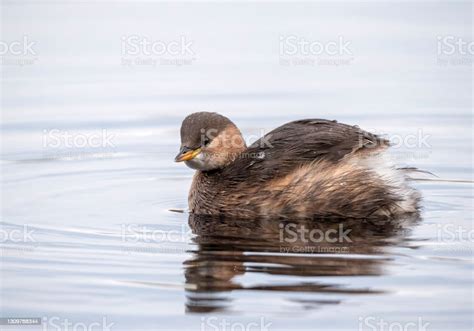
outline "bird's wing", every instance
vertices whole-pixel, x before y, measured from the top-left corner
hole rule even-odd
[[[250,146],[232,165],[224,169],[224,175],[232,177],[234,181],[254,179],[259,181],[263,181],[287,174],[296,167],[315,161],[336,162],[349,154],[389,147],[389,141],[365,131],[356,126],[351,126],[333,121],[318,119],[308,119],[291,122],[277,128],[270,132]]]

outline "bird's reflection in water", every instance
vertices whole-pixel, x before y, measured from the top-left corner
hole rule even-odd
[[[381,293],[377,288],[344,286],[326,281],[315,281],[315,277],[328,276],[377,276],[383,273],[383,266],[391,259],[383,253],[386,246],[403,244],[407,234],[418,219],[412,218],[394,221],[372,220],[320,220],[316,221],[240,220],[189,215],[189,224],[195,236],[193,240],[196,246],[192,258],[184,262],[187,291],[186,312],[191,313],[205,313],[229,309],[232,303],[226,292],[239,290],[301,292],[348,294],[368,294]],[[246,285],[240,283],[235,277],[247,273],[263,273],[270,275],[287,276],[284,283],[273,282],[268,284]],[[301,305],[313,307],[324,304],[338,304],[339,300],[301,300]],[[302,281],[306,276],[309,281]]]

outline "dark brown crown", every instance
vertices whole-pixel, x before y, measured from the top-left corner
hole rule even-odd
[[[180,133],[181,135],[181,145],[194,149],[200,147],[204,142],[209,142],[227,127],[230,125],[234,125],[228,118],[217,113],[211,112],[197,112],[189,115],[183,120]]]

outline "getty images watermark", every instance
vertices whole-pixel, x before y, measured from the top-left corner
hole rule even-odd
[[[343,36],[338,36],[331,40],[326,40],[308,39],[304,37],[293,35],[282,35],[279,39],[279,54],[280,58],[279,63],[283,66],[346,66],[352,64],[354,57],[352,46],[352,41],[348,40]]]
[[[189,39],[183,35],[179,36],[174,39],[170,40],[153,39],[146,36],[136,35],[126,35],[121,38],[121,65],[127,67],[143,66],[147,67],[170,66],[180,66],[191,65],[196,59],[196,55],[194,47],[194,41]]]
[[[457,36],[449,35],[437,36],[437,64],[441,66],[472,66],[474,61],[474,41],[465,39]]]
[[[28,36],[24,35],[21,39],[13,40],[12,41],[0,40],[0,65],[5,66],[10,66],[15,65],[20,66],[31,65],[37,62],[38,58],[37,42],[33,40]]]

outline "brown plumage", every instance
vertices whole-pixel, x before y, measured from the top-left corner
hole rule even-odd
[[[272,131],[247,148],[240,132],[230,120],[216,113],[201,112],[189,115],[183,122],[181,130],[181,151],[175,161],[186,161],[187,165],[196,170],[189,196],[189,205],[191,213],[207,215],[220,215],[243,218],[314,218],[330,216],[360,218],[368,218],[374,216],[393,217],[418,211],[419,194],[408,186],[405,173],[391,165],[383,157],[384,151],[390,146],[388,141],[357,127],[321,119],[309,119],[290,122]]]

